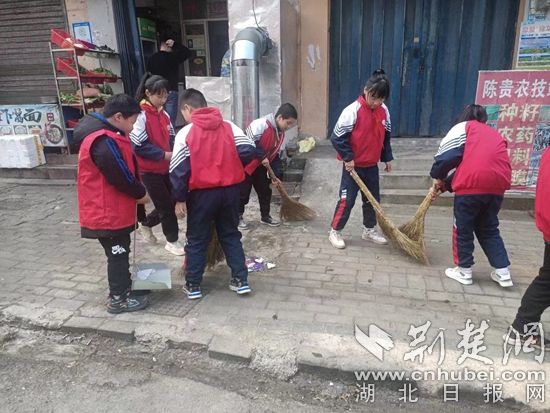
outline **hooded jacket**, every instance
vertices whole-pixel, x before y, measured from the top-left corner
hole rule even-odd
[[[185,202],[189,191],[229,186],[238,184],[244,180],[244,165],[252,160],[255,149],[252,140],[245,135],[243,131],[231,122],[223,120],[220,111],[215,108],[202,108],[194,111],[192,115],[192,123],[184,127],[176,136],[173,154],[170,165],[170,177],[173,188],[173,195],[178,202]]]

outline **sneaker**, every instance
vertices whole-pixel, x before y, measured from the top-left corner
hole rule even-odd
[[[513,284],[509,270],[507,268],[505,269],[495,269],[497,270],[491,272],[491,279],[498,283],[501,287],[506,288],[511,287],[514,285]]]
[[[184,292],[187,294],[187,298],[190,300],[199,299],[203,297],[200,285],[190,285],[186,283],[183,288]]]
[[[516,345],[518,340],[522,347],[526,346],[538,350],[542,350],[543,346],[545,351],[550,349],[550,340],[547,339],[537,334],[520,334],[514,327],[510,326],[508,331],[503,337],[504,342],[510,345]]]
[[[273,227],[277,227],[281,225],[279,221],[274,220],[271,216],[269,216],[264,218],[263,219],[262,217],[260,222],[263,224]]]
[[[238,229],[241,230],[247,230],[249,228],[247,224],[244,220],[243,217],[240,217],[239,220]]]
[[[235,292],[240,295],[247,294],[251,292],[252,291],[248,283],[248,281],[243,281],[237,278],[233,278],[230,280],[230,284],[229,286],[230,290]]]
[[[445,271],[445,275],[450,278],[455,280],[464,285],[470,285],[473,283],[472,276],[472,272],[471,268],[463,268],[458,266],[453,268],[447,268]]]
[[[165,249],[169,252],[175,255],[180,256],[184,255],[185,253],[184,246],[182,246],[180,242],[178,241],[172,243],[170,242],[166,242]]]
[[[331,242],[332,246],[338,249],[343,249],[346,247],[345,242],[342,237],[341,232],[333,229],[332,228],[329,234],[329,241]]]
[[[115,314],[126,312],[130,312],[142,310],[146,308],[149,304],[149,300],[147,296],[138,296],[127,294],[122,295],[115,295],[110,297],[107,305],[107,309],[108,313]]]
[[[138,231],[140,235],[144,241],[150,244],[155,244],[157,243],[157,239],[152,230],[152,228],[141,225],[140,225],[138,229]]]
[[[374,228],[367,228],[363,226],[363,228],[362,239],[371,241],[377,244],[384,245],[388,243],[387,239]]]

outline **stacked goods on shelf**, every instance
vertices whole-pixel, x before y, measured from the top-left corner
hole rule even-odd
[[[98,46],[80,39],[76,39],[66,32],[58,29],[51,29],[51,35],[50,52],[52,60],[52,65],[58,93],[58,99],[62,110],[68,138],[70,142],[72,135],[72,131],[81,117],[91,111],[96,111],[101,109],[108,98],[114,93],[109,83],[116,83],[120,78],[110,70],[103,67],[102,58],[116,57],[117,53],[106,45]],[[91,70],[79,64],[79,58],[85,54],[92,58],[98,59],[98,67]],[[60,85],[59,81],[68,82]]]

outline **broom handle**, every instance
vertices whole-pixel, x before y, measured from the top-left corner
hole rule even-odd
[[[275,174],[270,164],[269,163],[266,167],[267,170],[269,175],[270,179],[277,179]]]
[[[351,171],[349,171],[350,174],[355,181],[359,187],[360,189],[367,198],[373,207],[379,214],[383,214],[383,212],[378,202],[374,197],[362,180],[354,169]]]
[[[275,185],[279,192],[282,193],[281,191],[285,191],[284,190],[281,186],[280,181],[276,176],[270,164],[269,163],[266,167],[269,177],[273,180],[275,179],[277,183]]]

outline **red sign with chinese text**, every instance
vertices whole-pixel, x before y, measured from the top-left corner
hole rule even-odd
[[[538,173],[540,158],[545,149],[550,143],[550,71],[519,71],[480,71],[477,86],[476,103],[485,106],[489,117],[488,124],[495,128],[507,140],[509,153],[512,166],[512,189],[523,189],[534,190]]]

